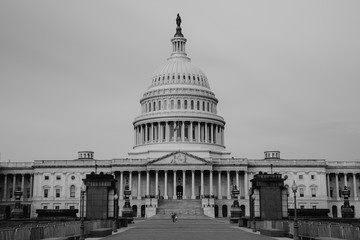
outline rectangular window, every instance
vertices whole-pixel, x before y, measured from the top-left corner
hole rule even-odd
[[[56,205],[58,206],[55,206],[55,209],[58,210],[60,209],[60,206]]]
[[[43,209],[47,209],[48,208],[45,204],[43,207]]]
[[[44,180],[49,180],[49,176],[47,175],[45,175],[44,178]]]
[[[299,193],[300,197],[304,197],[304,189],[303,188],[299,188]]]
[[[299,175],[299,179],[302,180],[303,179],[303,175]]]
[[[316,209],[316,205],[314,205],[313,204],[312,209]]]
[[[311,180],[315,180],[315,175],[311,175]]]
[[[48,198],[49,189],[44,189],[44,198]]]
[[[300,205],[300,208],[303,209],[306,207],[304,205]]]
[[[56,180],[61,180],[61,175],[57,175],[56,178]]]
[[[56,198],[59,198],[60,196],[60,189],[56,189]]]
[[[69,206],[69,209],[75,209],[75,207],[73,206]]]
[[[311,188],[311,193],[312,197],[316,197],[316,188]]]

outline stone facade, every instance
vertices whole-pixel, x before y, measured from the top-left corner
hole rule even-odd
[[[263,159],[234,158],[225,148],[225,120],[216,113],[218,100],[210,88],[209,82],[202,70],[192,64],[185,51],[186,40],[181,33],[181,29],[178,25],[177,32],[172,40],[173,51],[170,57],[153,75],[151,84],[141,100],[141,115],[134,119],[134,146],[127,158],[120,159],[98,160],[94,159],[94,153],[90,151],[80,151],[76,160],[39,160],[29,163],[0,163],[0,205],[5,212],[14,205],[14,193],[16,189],[23,192],[22,203],[27,205],[30,217],[36,217],[35,209],[79,209],[80,197],[80,187],[85,176],[93,172],[114,174],[117,184],[116,191],[119,196],[120,214],[124,203],[123,189],[125,185],[129,185],[132,192],[131,203],[138,217],[148,217],[155,214],[159,199],[200,199],[205,214],[214,217],[230,216],[230,207],[233,202],[231,191],[235,185],[240,190],[239,203],[249,217],[249,193],[250,181],[258,172],[279,173],[287,177],[285,184],[289,189],[289,208],[293,208],[293,195],[290,189],[294,180],[298,186],[298,208],[330,208],[330,216],[339,217],[342,203],[341,190],[346,186],[351,189],[350,202],[355,208],[355,217],[360,217],[360,163],[355,161],[328,162],[322,159],[281,159],[279,151],[266,151]]]

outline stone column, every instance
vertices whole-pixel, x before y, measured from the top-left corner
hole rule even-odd
[[[154,140],[154,123],[151,123],[151,128],[150,132],[151,130],[150,135],[150,142],[151,144]]]
[[[339,191],[339,186],[338,177],[338,173],[335,173],[335,177],[336,187],[336,192],[337,200],[340,200]]]
[[[347,173],[344,173],[344,186],[348,187],[346,186],[348,186],[348,182]]]
[[[181,130],[181,141],[184,142],[185,140],[185,121],[182,121]]]
[[[162,142],[163,138],[162,140],[163,133],[162,132],[162,127],[161,122],[158,122],[158,142]]]
[[[119,199],[123,199],[123,173],[124,172],[120,171],[120,178],[119,193]]]
[[[34,177],[33,174],[30,174],[30,198],[34,197],[33,196],[33,181]]]
[[[326,174],[326,179],[327,193],[327,197],[330,197],[330,184],[329,175],[331,174]]]
[[[238,170],[234,171],[236,172],[236,184],[238,191],[240,189],[239,184],[239,174]]]
[[[248,184],[249,182],[248,175],[247,171],[244,171],[244,184],[245,198],[248,199],[249,199],[249,189]]]
[[[186,170],[184,170],[182,171],[183,175],[183,199],[186,199]]]
[[[178,141],[177,140],[177,132],[179,131],[177,123],[175,121],[173,122],[174,126],[173,124],[174,128],[174,142]]]
[[[195,199],[195,171],[193,170],[191,170],[192,176],[192,185],[191,192],[192,190],[191,199]]]
[[[204,127],[205,137],[205,142],[208,143],[209,141],[208,125],[208,123],[205,123]]]
[[[166,170],[165,169],[164,176],[164,199],[168,199],[168,195],[167,191],[168,185],[167,180],[168,174],[167,176],[168,171]]]
[[[213,124],[211,123],[209,123],[210,127],[209,126],[210,132],[209,130],[210,140],[211,138],[210,143],[214,143],[213,134]]]
[[[189,139],[190,137],[189,141],[192,142],[193,140],[193,122],[192,121],[190,122]]]
[[[351,174],[353,175],[353,186],[354,194],[353,192],[354,200],[358,200],[357,194],[357,190],[356,177],[356,173]]]
[[[165,131],[165,141],[168,142],[169,142],[169,138],[170,134],[169,125],[167,121],[166,120]]]
[[[145,141],[144,142],[145,144],[148,143],[148,125],[146,122],[145,127]]]
[[[150,174],[148,169],[146,172],[146,197],[148,198],[150,194],[149,193],[149,179],[150,175],[149,177]]]
[[[129,171],[129,189],[132,190],[132,171]],[[130,200],[131,199],[132,199],[133,190],[130,197],[129,195]]]
[[[227,174],[227,199],[231,199],[230,184],[230,172],[228,169]]]
[[[25,195],[24,188],[25,178],[25,174],[21,174],[21,191],[22,193],[21,200],[23,200]]]
[[[6,202],[7,194],[8,187],[7,189],[7,183],[8,175],[6,174],[4,174],[4,183],[3,194],[3,198]]]
[[[176,170],[174,170],[173,173],[173,199],[177,199],[176,192]]]
[[[159,193],[158,182],[158,170],[156,170],[155,173],[155,197],[158,198],[160,197],[158,193]]]
[[[205,171],[201,170],[201,193],[199,194],[201,194],[200,198],[203,198],[204,196],[204,172]]]
[[[134,144],[136,147],[137,143],[136,131],[136,127],[134,127]]]
[[[141,171],[138,171],[138,181],[137,185],[138,183],[137,188],[138,188],[137,199],[140,200],[141,198]]]
[[[221,172],[219,169],[218,174],[218,199],[222,199],[221,183]]]
[[[210,197],[213,195],[213,172],[211,169],[209,172],[209,177],[210,191],[209,193]]]
[[[13,183],[12,194],[12,198],[16,199],[15,198],[15,193],[14,195],[16,188],[15,190],[16,186],[16,174],[13,174]]]
[[[202,123],[198,122],[198,137],[197,142],[201,142],[201,124]]]

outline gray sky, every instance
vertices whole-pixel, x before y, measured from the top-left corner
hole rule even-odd
[[[172,49],[170,40],[175,33],[177,12],[181,15],[183,32],[187,40],[187,52],[193,63],[204,71],[210,82],[211,89],[219,100],[218,113],[226,120],[225,139],[226,146],[234,157],[263,158],[264,150],[280,150],[283,158],[318,158],[330,160],[360,160],[360,82],[360,1],[219,1],[212,3],[205,1],[18,1],[0,1],[0,143],[1,161],[32,161],[36,159],[75,159],[79,150],[93,150],[97,159],[126,157],[134,142],[132,122],[140,113],[139,100],[150,84],[152,74],[170,55]]]

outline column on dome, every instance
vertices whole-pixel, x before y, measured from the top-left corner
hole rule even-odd
[[[158,134],[157,142],[162,142],[162,129],[161,122],[158,122],[158,132],[157,136]]]
[[[339,191],[339,184],[338,177],[338,173],[335,173],[335,178],[336,188],[335,192],[336,191],[337,200],[340,200]]]
[[[354,200],[358,200],[357,194],[357,190],[356,177],[356,173],[352,173],[353,177],[353,192]]]
[[[180,122],[182,123],[181,126],[181,141],[184,142],[185,140],[185,121]]]
[[[154,123],[151,123],[150,126],[150,142],[151,144],[154,140]]]
[[[148,124],[146,124],[148,123],[144,124],[145,128],[145,139],[144,143],[146,144],[148,141]]]
[[[174,199],[178,198],[176,196],[176,170],[174,170],[173,173],[173,199]]]
[[[137,187],[138,189],[137,194],[137,199],[140,200],[141,198],[141,171],[138,171],[138,178]]]
[[[211,123],[209,123],[210,127],[210,133],[209,131],[210,139],[210,143],[214,143],[213,134],[213,124]]]
[[[200,144],[201,140],[201,122],[198,122],[198,126],[197,124],[198,128],[198,135],[197,142],[199,142]]]
[[[190,121],[189,135],[188,133],[189,137],[189,141],[192,142],[193,140],[193,121]]]
[[[136,130],[136,127],[134,127],[134,146],[138,145],[137,144]]]
[[[182,170],[183,176],[183,199],[186,199],[186,170]]]
[[[222,199],[222,195],[221,184],[221,172],[219,169],[218,174],[218,199]]]
[[[191,199],[195,199],[195,170],[191,170],[192,179],[191,188]]]
[[[168,195],[167,191],[168,187],[168,183],[167,181],[168,173],[167,175],[168,171],[166,169],[164,172],[164,199],[168,199]]]
[[[209,131],[208,127],[208,123],[205,123],[204,125],[205,137],[205,141],[203,142],[208,143],[209,141],[209,136],[208,129]]]
[[[174,120],[173,124],[174,132],[174,142],[178,141],[177,140],[178,126],[176,122]]]
[[[167,120],[165,123],[166,123],[165,128],[165,139],[166,137],[165,141],[168,142],[169,142],[170,136],[169,124]]]

